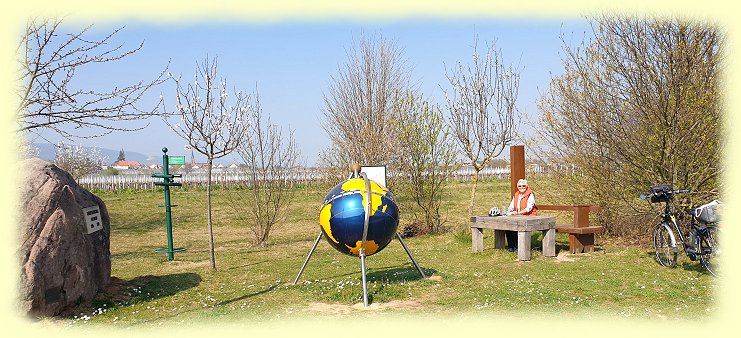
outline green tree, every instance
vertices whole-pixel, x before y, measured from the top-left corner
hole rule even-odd
[[[117,158],[117,161],[124,161],[126,160],[125,155],[125,153],[123,149],[121,149]]]
[[[721,105],[720,95],[722,55],[721,50],[722,36],[716,27],[707,23],[661,18],[620,17],[603,15],[592,20],[593,39],[578,47],[569,47],[564,43],[564,74],[552,79],[548,92],[539,101],[542,117],[537,128],[550,151],[552,163],[560,162],[573,171],[561,177],[559,187],[570,194],[571,202],[600,204],[604,211],[603,220],[609,231],[620,235],[641,234],[645,225],[635,228],[629,227],[625,211],[634,209],[636,217],[644,213],[649,206],[635,198],[652,184],[671,183],[676,188],[689,188],[693,194],[681,195],[683,204],[697,204],[719,195],[723,143],[721,131]]]
[[[421,221],[425,227],[424,232],[435,233],[440,233],[444,231],[443,225],[445,221],[440,212],[441,205],[445,187],[452,172],[459,168],[455,146],[452,136],[446,126],[445,119],[439,106],[432,104],[421,96],[413,93],[409,93],[399,102],[397,109],[402,112],[400,119],[399,131],[397,135],[400,147],[405,155],[405,160],[400,162],[399,171],[403,178],[401,182],[402,190],[412,198],[421,212]]]
[[[229,194],[229,201],[238,218],[242,219],[252,232],[256,244],[262,246],[266,245],[273,227],[284,219],[287,210],[295,192],[294,181],[290,176],[296,167],[300,152],[291,131],[285,136],[280,127],[271,123],[270,117],[264,115],[257,95],[250,116],[249,135],[237,150],[243,161],[246,179],[243,185]]]

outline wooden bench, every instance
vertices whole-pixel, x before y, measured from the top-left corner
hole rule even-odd
[[[602,211],[600,207],[588,205],[535,205],[540,210],[563,211],[569,211],[574,213],[573,224],[556,224],[556,232],[569,233],[569,250],[572,254],[586,252],[594,252],[595,234],[600,233],[604,231],[604,227],[600,226],[591,226],[589,223],[589,213]]]

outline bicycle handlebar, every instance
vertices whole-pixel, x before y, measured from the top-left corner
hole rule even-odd
[[[663,193],[671,195],[675,194],[691,192],[690,191],[689,189],[679,189],[677,190],[672,190],[664,192],[661,193]],[[657,195],[657,194],[653,193],[653,192],[648,195],[643,195],[642,193],[639,197],[643,200],[650,199]]]

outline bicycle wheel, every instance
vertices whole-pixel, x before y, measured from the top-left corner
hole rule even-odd
[[[697,245],[698,249],[698,257],[703,267],[704,267],[713,275],[717,277],[721,277],[721,270],[718,260],[721,254],[721,249],[719,245],[719,238],[722,232],[717,226],[707,226],[703,236],[698,236],[698,241]]]
[[[654,229],[653,236],[656,258],[657,261],[660,265],[671,268],[676,266],[677,260],[677,255],[678,251],[674,235],[669,224],[665,222],[656,225]]]

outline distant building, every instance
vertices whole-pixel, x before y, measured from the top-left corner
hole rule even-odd
[[[142,168],[142,166],[140,162],[136,161],[131,161],[122,160],[114,162],[111,166],[112,168],[119,169],[137,169]]]

